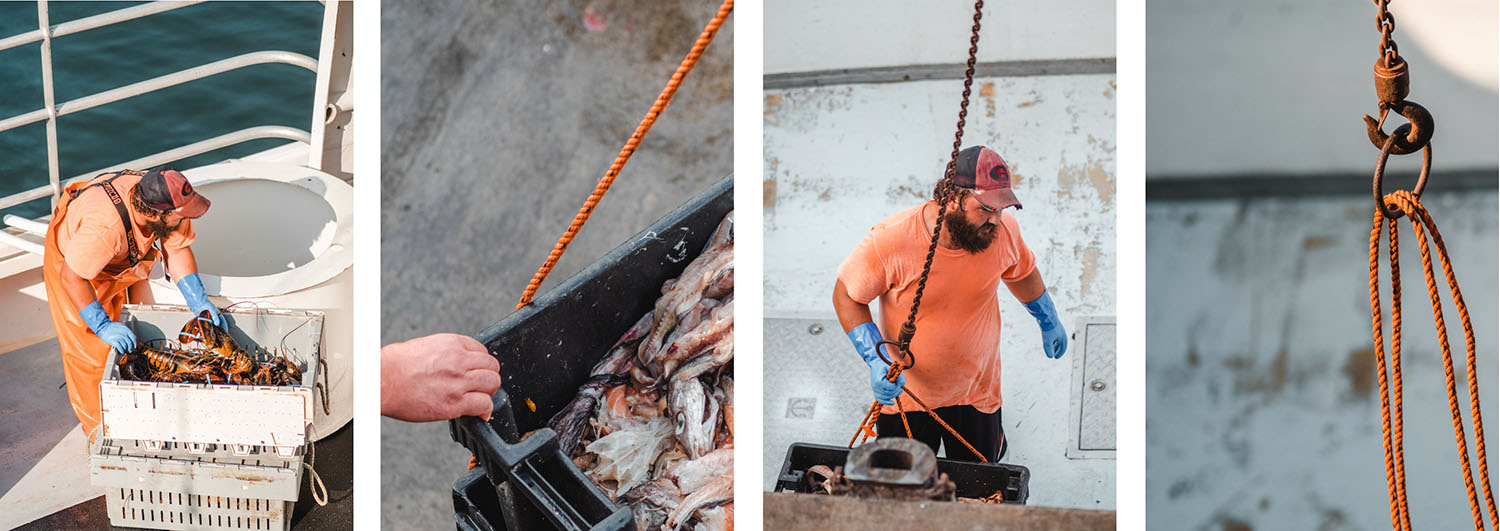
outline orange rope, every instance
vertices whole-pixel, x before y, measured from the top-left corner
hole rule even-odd
[[[538,289],[593,211],[662,111],[666,108],[685,77],[693,68],[701,55],[733,8],[733,0],[724,0],[716,15],[703,30],[692,47],[615,159],[604,176],[600,180],[565,232],[559,239],[544,263],[533,276],[520,298],[515,309],[520,309],[530,302]]]
[[[668,105],[688,73],[693,69],[703,52],[712,40],[733,8],[733,0],[724,0],[716,14],[704,28],[691,48],[621,150],[605,174],[600,180],[565,232],[559,239],[543,265],[538,269],[520,297],[516,309],[520,309],[529,303],[538,289],[607,191],[661,113]],[[470,471],[478,465],[477,458],[471,457],[468,467]]]
[[[988,464],[988,459],[963,438],[957,431],[948,424],[917,396],[903,386],[901,391],[908,395],[934,419],[952,435],[983,462]],[[878,435],[872,428],[876,425],[881,404],[877,401],[873,401],[870,409],[849,444],[852,449],[857,439],[862,445],[871,435]],[[908,438],[913,438],[899,394],[896,398],[897,409],[903,423]],[[892,363],[886,376],[887,381],[895,382],[902,371],[900,363]],[[862,433],[864,437],[860,439]]]
[[[1439,252],[1442,268],[1463,327],[1466,346],[1466,381],[1475,432],[1475,442],[1487,512],[1492,525],[1500,523],[1490,481],[1477,382],[1475,340],[1469,315],[1450,263],[1448,253],[1436,225],[1415,195],[1404,189],[1385,195],[1384,202],[1397,207],[1410,219],[1419,244],[1439,342],[1443,355],[1446,384],[1458,453],[1476,530],[1484,530],[1485,526],[1474,481],[1458,398],[1451,349],[1449,342],[1427,236],[1429,231]],[[1392,367],[1390,380],[1394,388],[1395,415],[1391,411],[1391,386],[1387,380],[1381,320],[1381,308],[1378,284],[1378,256],[1383,214],[1378,209],[1374,216],[1370,242],[1370,285],[1373,339],[1376,352],[1381,399],[1383,440],[1393,528],[1397,531],[1409,531],[1411,527],[1405,480],[1402,432],[1400,353],[1400,318],[1401,311],[1397,232],[1397,219],[1386,220],[1391,240],[1389,248],[1393,289],[1392,326]]]

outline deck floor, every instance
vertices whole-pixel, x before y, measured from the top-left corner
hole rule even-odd
[[[60,530],[109,529],[102,489],[90,485],[87,443],[68,401],[57,340],[53,339],[0,355],[0,374],[6,375],[5,384],[0,386],[0,464],[0,529]],[[314,503],[306,480],[293,512],[293,529],[351,528],[353,491],[352,462],[353,423],[318,442],[315,468],[329,491],[329,505],[320,508]]]

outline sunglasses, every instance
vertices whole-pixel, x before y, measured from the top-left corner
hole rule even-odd
[[[974,200],[981,210],[987,214],[993,214],[1001,212],[1003,208],[996,208],[988,206],[971,193],[970,193],[969,197]]]

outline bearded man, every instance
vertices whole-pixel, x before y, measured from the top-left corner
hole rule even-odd
[[[1002,281],[1040,325],[1043,354],[1055,360],[1066,352],[1067,335],[1013,214],[1004,209],[1022,206],[1010,188],[1010,173],[1003,159],[989,148],[974,146],[960,152],[952,179],[942,179],[934,190],[934,199],[893,215],[871,229],[839,267],[832,300],[843,329],[868,367],[873,397],[883,405],[876,427],[879,436],[907,436],[894,399],[906,388],[915,394],[991,463],[1000,460],[1008,447],[1001,422],[1001,324],[997,289]],[[943,225],[916,320],[918,332],[909,345],[918,362],[892,382],[885,379],[893,353],[884,351],[882,331],[899,332],[915,295],[934,230],[940,221]],[[910,399],[900,401],[913,438],[928,444],[936,453],[942,441],[949,459],[977,461],[976,457]],[[875,324],[869,304],[879,299],[880,325]],[[946,214],[938,220],[939,201],[947,201]]]
[[[100,400],[98,391],[110,350],[130,352],[136,349],[136,336],[129,327],[117,321],[125,302],[147,304],[154,302],[146,279],[154,263],[164,259],[168,271],[195,314],[207,311],[213,323],[222,327],[226,324],[218,308],[208,301],[190,245],[196,240],[191,220],[205,214],[211,203],[193,189],[185,176],[173,168],[161,167],[144,172],[127,170],[102,174],[87,182],[74,183],[64,190],[51,218],[45,240],[44,279],[50,312],[58,337],[70,401],[86,435],[91,435],[99,421]]]

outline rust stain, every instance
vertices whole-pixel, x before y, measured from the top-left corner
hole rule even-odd
[[[824,201],[831,201],[831,189],[825,189],[818,195],[818,199]]]
[[[1371,391],[1376,369],[1374,363],[1375,354],[1373,348],[1365,348],[1351,351],[1348,356],[1343,367],[1343,371],[1350,384],[1350,389],[1357,398],[1368,399]]]
[[[768,178],[763,181],[763,206],[765,210],[769,212],[774,210],[777,200],[777,182],[775,178]]]
[[[1219,516],[1215,521],[1219,526],[1219,531],[1253,531],[1254,528],[1247,522],[1228,516]]]
[[[1309,236],[1303,239],[1302,246],[1302,250],[1313,250],[1331,247],[1336,243],[1336,239],[1329,236]]]
[[[1289,381],[1288,360],[1287,350],[1282,348],[1267,370],[1257,370],[1252,360],[1241,356],[1232,357],[1224,361],[1224,366],[1234,373],[1235,379],[1235,394],[1241,394],[1260,393],[1273,394],[1281,391]]]
[[[1092,283],[1096,277],[1100,259],[1103,252],[1096,247],[1091,246],[1082,251],[1083,270],[1080,276],[1080,297],[1085,297],[1091,293],[1092,289]]]
[[[902,184],[888,189],[886,196],[893,201],[903,201],[908,197],[922,200],[928,197],[930,186],[919,181],[913,176],[906,184]],[[1012,170],[1012,177],[1014,180],[1014,170]]]
[[[1044,102],[1043,96],[1039,93],[1035,91],[1031,91],[1031,95],[1033,99],[1029,101],[1023,102],[1017,105],[1017,108],[1025,108]]]
[[[996,118],[995,86],[995,82],[987,82],[982,85],[979,95],[985,99],[985,107],[986,117],[991,118]]]
[[[1196,367],[1200,364],[1200,359],[1198,353],[1196,352],[1196,348],[1190,348],[1187,354],[1187,363],[1189,367]]]
[[[781,110],[782,102],[784,98],[784,94],[768,94],[764,96],[763,114],[768,116],[777,113]]]
[[[1077,198],[1075,191],[1080,184],[1086,183],[1094,188],[1099,199],[1105,203],[1112,203],[1115,191],[1113,175],[1105,169],[1103,163],[1091,161],[1087,166],[1079,167],[1065,164],[1060,171],[1058,196],[1062,197]]]
[[[97,465],[98,469],[105,470],[125,471],[128,470],[124,467],[109,465]]]
[[[1337,509],[1325,509],[1322,513],[1322,519],[1317,530],[1322,531],[1336,529],[1343,529],[1349,527],[1349,522],[1347,516],[1341,511]]]

